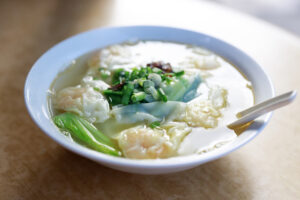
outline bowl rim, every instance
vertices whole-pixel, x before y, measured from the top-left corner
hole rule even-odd
[[[254,60],[241,50],[234,46],[222,40],[200,32],[187,29],[164,26],[149,26],[139,25],[137,26],[118,26],[99,28],[86,31],[70,37],[58,43],[45,52],[34,64],[27,75],[24,88],[24,98],[26,107],[32,119],[43,132],[63,147],[75,153],[101,163],[108,165],[149,169],[158,169],[174,167],[181,167],[193,165],[196,166],[222,157],[238,149],[248,143],[262,131],[269,121],[273,112],[268,113],[260,118],[261,125],[256,126],[252,124],[249,128],[253,127],[255,129],[255,133],[243,141],[231,148],[226,149],[222,148],[206,153],[207,156],[203,157],[202,155],[195,154],[164,159],[147,159],[143,160],[131,159],[120,157],[115,157],[99,152],[92,150],[73,142],[71,142],[56,136],[59,131],[53,132],[49,130],[41,123],[36,115],[34,115],[36,108],[31,104],[29,90],[31,85],[31,80],[34,76],[34,69],[38,68],[40,62],[50,51],[54,51],[57,47],[65,44],[81,36],[90,34],[94,32],[107,30],[120,29],[141,29],[145,28],[152,29],[167,29],[171,31],[177,30],[178,31],[184,31],[189,32],[207,37],[213,40],[217,41],[226,46],[229,46],[242,54],[252,61],[262,72],[270,88],[270,92],[271,96],[274,96],[274,89],[270,78],[260,66]],[[53,122],[51,122],[54,126]]]

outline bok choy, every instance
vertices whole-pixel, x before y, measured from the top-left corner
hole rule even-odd
[[[114,156],[121,156],[121,153],[116,146],[110,139],[110,138],[105,135],[99,131],[96,127],[86,120],[72,113],[67,112],[62,114],[61,114],[54,117],[53,120],[57,127],[58,127],[63,131],[68,132],[74,140],[87,146],[97,151]]]

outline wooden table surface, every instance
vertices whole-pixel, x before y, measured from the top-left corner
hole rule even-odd
[[[272,78],[277,94],[293,89],[300,91],[300,39],[274,26],[217,5],[200,1],[184,0],[152,0],[148,1],[134,0],[69,1],[65,0],[40,1],[36,0],[22,1],[0,0],[0,9],[0,123],[0,199],[31,199],[167,199],[171,200],[184,199],[300,199],[300,97],[291,105],[275,112],[271,121],[261,134],[247,145],[225,157],[184,172],[166,175],[147,176],[124,173],[107,168],[67,151],[49,138],[33,123],[26,110],[23,98],[23,88],[26,75],[33,64],[45,51],[58,42],[74,34],[90,29],[103,26],[132,25],[140,24],[163,25],[186,28],[206,33],[222,39],[242,49],[255,59]]]

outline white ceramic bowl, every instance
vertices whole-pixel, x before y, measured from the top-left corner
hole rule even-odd
[[[47,101],[47,91],[57,74],[65,69],[73,60],[82,55],[108,45],[119,43],[133,39],[171,41],[202,46],[216,53],[225,58],[239,68],[253,84],[255,99],[257,103],[274,96],[273,88],[270,80],[260,66],[252,59],[240,50],[225,42],[204,34],[176,28],[152,26],[132,26],[128,27],[120,27],[104,28],[93,30],[79,34],[63,41],[53,47],[40,57],[29,72],[25,85],[24,92],[26,105],[31,116],[37,125],[50,137],[64,147],[69,150],[106,166],[123,171],[144,174],[156,174],[167,173],[185,170],[219,158],[241,147],[255,137],[264,128],[271,116],[271,112],[259,118],[244,132],[233,142],[218,149],[201,155],[193,155],[166,159],[146,160],[134,160],[114,157],[97,152],[80,145],[69,140],[59,132],[58,128],[52,122]]]

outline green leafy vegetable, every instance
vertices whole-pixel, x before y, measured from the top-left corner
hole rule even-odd
[[[121,156],[121,152],[120,152],[112,141],[107,136],[102,133],[94,126],[86,120],[72,113],[70,113],[66,112],[66,113],[61,114],[54,117],[53,120],[57,127],[64,131],[70,133],[71,137],[75,140],[97,151],[114,156]]]

